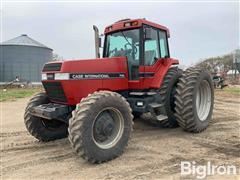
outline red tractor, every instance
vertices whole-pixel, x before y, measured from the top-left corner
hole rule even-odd
[[[138,117],[145,113],[151,114],[150,122],[165,127],[175,127],[179,125],[186,131],[198,133],[206,129],[212,117],[213,108],[214,94],[211,76],[205,70],[194,68],[190,68],[183,72],[182,70],[178,68],[179,61],[170,57],[168,42],[169,34],[168,28],[143,19],[126,19],[117,22],[105,28],[105,38],[103,50],[103,57],[100,58],[99,51],[100,37],[99,39],[98,29],[94,26],[96,41],[96,59],[76,60],[71,60],[46,63],[42,71],[42,82],[45,92],[37,94],[31,99],[26,108],[24,118],[27,129],[33,136],[41,141],[49,141],[66,137],[68,136],[73,149],[82,157],[92,163],[101,163],[118,157],[123,151],[127,144],[133,128],[133,117]]]

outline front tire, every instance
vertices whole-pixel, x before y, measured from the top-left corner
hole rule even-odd
[[[133,116],[130,106],[124,97],[117,93],[108,91],[100,91],[92,94],[85,98],[83,98],[74,111],[72,117],[69,122],[69,140],[72,146],[77,153],[85,159],[92,163],[101,163],[115,158],[121,155],[128,142],[132,129]]]
[[[43,118],[37,117],[30,114],[29,109],[36,106],[43,104],[47,104],[50,102],[46,94],[47,93],[38,93],[32,98],[30,100],[25,110],[24,119],[25,125],[30,134],[36,138],[41,141],[49,141],[57,139],[66,138],[68,133],[67,129],[67,125],[65,123],[55,120],[47,120]]]
[[[179,81],[177,88],[176,99],[175,103],[176,105],[175,109],[176,111],[175,115],[179,124],[185,131],[199,133],[207,128],[212,117],[214,101],[214,89],[211,77],[209,73],[202,69],[196,68],[188,68],[183,74]]]

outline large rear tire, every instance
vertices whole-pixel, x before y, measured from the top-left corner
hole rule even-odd
[[[180,126],[186,131],[198,133],[206,129],[207,128],[212,117],[214,100],[214,90],[213,86],[212,79],[209,73],[202,69],[196,68],[188,68],[183,74],[179,81],[177,88],[176,99],[175,103],[176,105],[175,109],[176,111],[175,115]]]
[[[115,158],[121,155],[128,142],[132,129],[133,118],[132,111],[129,104],[124,97],[117,93],[108,91],[100,91],[92,94],[87,97],[82,99],[73,112],[72,117],[69,122],[69,140],[72,146],[77,153],[85,159],[92,163],[101,163]]]
[[[38,93],[32,98],[30,100],[25,110],[24,119],[25,125],[30,134],[36,138],[41,141],[49,141],[57,139],[66,138],[68,133],[67,128],[67,124],[64,123],[56,120],[47,120],[43,118],[37,117],[30,114],[29,110],[32,106],[33,107],[43,104],[46,104],[50,102],[46,94],[47,93]]]

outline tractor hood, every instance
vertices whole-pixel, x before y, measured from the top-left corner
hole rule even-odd
[[[80,74],[81,75],[89,75],[89,77],[95,77],[92,75],[101,74],[105,74],[120,73],[127,77],[128,76],[127,69],[127,62],[126,57],[114,57],[112,58],[100,58],[96,59],[76,60],[69,60],[52,62],[45,64],[45,65],[42,72],[43,74],[56,73],[68,73],[70,79],[74,79],[81,78]],[[80,76],[75,76],[78,75]]]
[[[47,63],[44,67],[42,73],[42,83],[46,92],[48,96],[52,102],[63,103],[71,105],[74,105],[80,102],[81,98],[83,98],[92,93],[96,91],[103,90],[108,90],[115,91],[124,90],[128,89],[128,72],[127,59],[124,57],[113,57],[115,58],[110,58],[79,60],[70,60],[62,61]]]

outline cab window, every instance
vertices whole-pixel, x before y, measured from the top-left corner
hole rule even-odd
[[[140,43],[139,38],[140,40],[140,34],[139,29],[132,29],[130,30],[126,30],[112,33],[107,35],[106,40],[106,47],[104,57],[119,57],[123,56],[127,57],[128,61],[129,77],[130,80],[134,80],[139,79],[139,72],[140,56],[139,47]]]
[[[159,30],[159,39],[160,53],[160,57],[163,58],[169,57],[169,53],[168,49],[167,38],[166,32]]]
[[[159,49],[158,35],[158,31],[150,27],[145,27],[145,31],[144,46],[144,57],[145,65],[149,66],[154,64],[156,60],[160,58]]]

